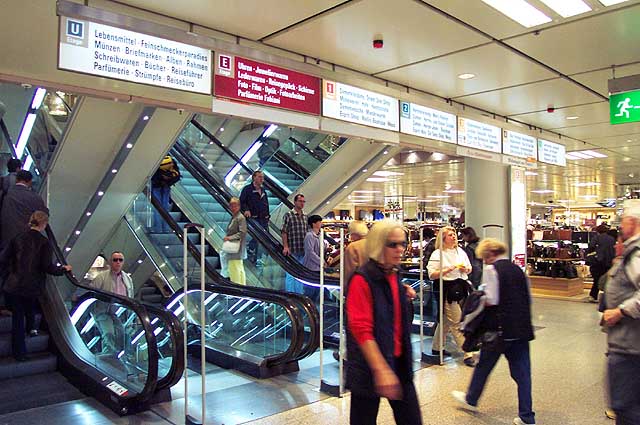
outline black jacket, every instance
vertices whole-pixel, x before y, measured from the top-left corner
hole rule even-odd
[[[42,293],[46,280],[46,274],[61,276],[66,271],[52,262],[52,251],[48,239],[36,230],[31,229],[13,238],[0,256],[0,265],[8,271],[8,276],[4,285],[4,291],[10,294],[33,298],[37,298]]]
[[[402,348],[403,354],[397,363],[394,354],[394,315],[393,298],[389,284],[383,271],[374,261],[367,261],[356,273],[362,275],[369,286],[373,300],[374,337],[384,358],[397,375],[401,383],[409,381],[413,378],[412,361],[412,349],[410,341],[412,314],[411,306],[407,299],[405,290],[398,275],[398,282],[402,324]],[[355,394],[368,397],[377,397],[374,387],[373,375],[357,343],[351,333],[347,331],[347,346],[348,354],[346,386]]]
[[[48,210],[42,198],[28,187],[21,185],[15,185],[9,189],[4,198],[0,214],[1,230],[1,239],[3,247],[19,234],[29,229],[28,222],[32,213],[39,210],[48,213]]]
[[[596,253],[598,265],[602,266],[604,270],[608,270],[612,265],[613,260],[615,257],[615,239],[606,233],[598,233],[589,241],[589,249]]]

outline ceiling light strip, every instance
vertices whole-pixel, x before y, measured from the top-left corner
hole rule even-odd
[[[528,28],[544,24],[552,21],[552,19],[547,16],[542,12],[523,0],[482,0],[483,2],[497,10],[511,19]]]

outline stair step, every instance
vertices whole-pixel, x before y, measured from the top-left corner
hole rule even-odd
[[[158,305],[163,303],[164,297],[160,294],[150,294],[148,295],[144,295],[141,297],[143,301],[152,304]]]
[[[22,362],[18,362],[12,357],[6,357],[0,358],[0,380],[3,380],[45,373],[54,372],[57,366],[57,360],[56,356],[48,352],[43,352],[35,354],[29,355],[29,360]],[[0,387],[4,384],[0,383]]]
[[[27,353],[36,353],[46,351],[48,350],[49,335],[45,333],[40,333],[40,335],[34,337],[26,336],[26,343]],[[0,334],[0,358],[7,357],[12,355],[11,340],[11,336],[10,332],[5,334]]]

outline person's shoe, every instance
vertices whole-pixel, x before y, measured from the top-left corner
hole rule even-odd
[[[589,296],[588,301],[590,303],[598,303],[598,299],[591,296]]]
[[[476,362],[472,356],[470,357],[464,358],[463,362],[464,362],[465,365],[470,367],[474,367],[476,366]]]
[[[610,419],[615,420],[616,418],[616,413],[611,409],[605,409],[605,416]]]
[[[451,353],[445,350],[443,350],[443,355],[446,357],[450,357],[451,355]],[[441,351],[432,349],[432,355],[439,355]]]
[[[33,337],[37,336],[39,335],[39,331],[34,329],[30,331],[30,336]]]
[[[473,412],[477,412],[479,407],[469,404],[466,399],[466,393],[461,391],[452,391],[451,394],[454,399],[459,405],[462,408]]]
[[[537,425],[534,423],[528,424],[521,419],[520,417],[515,417],[513,423],[515,425]]]

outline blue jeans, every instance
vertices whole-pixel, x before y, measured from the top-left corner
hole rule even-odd
[[[616,425],[633,425],[640,424],[640,356],[636,355],[628,355],[616,353],[608,353],[608,372],[610,399],[610,404],[617,416]]]
[[[170,187],[157,187],[152,189],[152,193],[155,198],[159,201],[165,211],[169,212],[170,204]],[[162,217],[158,211],[154,207],[153,212],[153,222],[152,231],[155,233],[168,233],[172,230],[170,227]]]
[[[520,340],[514,341],[505,341],[505,348],[504,353],[482,350],[480,352],[480,359],[474,370],[471,382],[468,389],[466,399],[469,404],[476,406],[484,388],[486,382],[492,370],[502,354],[504,354],[508,362],[511,376],[518,386],[519,416],[522,421],[528,424],[535,424],[535,415],[532,409],[532,393],[531,370],[529,347],[528,341]]]
[[[285,290],[288,292],[293,292],[301,294],[305,293],[304,292],[304,284],[298,280],[288,273],[287,272],[285,279]],[[304,253],[298,254],[291,253],[290,257],[294,259],[299,263],[302,264]]]
[[[257,260],[261,257],[262,253],[257,239],[251,237],[247,245],[247,251],[249,261],[253,264],[256,264]],[[257,223],[264,228],[268,235],[268,230],[269,218],[264,218],[256,219],[252,218],[249,220],[253,220]]]

